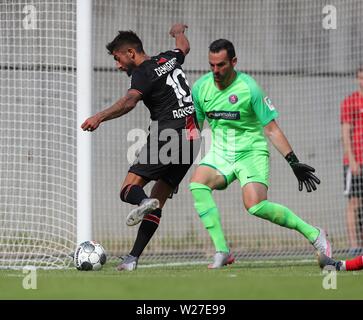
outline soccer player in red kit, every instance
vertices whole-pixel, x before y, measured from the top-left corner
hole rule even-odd
[[[344,194],[349,197],[346,213],[347,228],[351,254],[356,255],[361,254],[358,247],[362,247],[362,221],[363,217],[359,216],[363,194],[363,66],[357,69],[357,78],[359,90],[355,91],[349,96],[345,98],[341,104],[341,114],[342,136],[344,151],[344,173],[345,189]]]

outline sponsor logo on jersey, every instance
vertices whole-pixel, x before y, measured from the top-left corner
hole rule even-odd
[[[238,99],[237,95],[233,94],[229,96],[229,101],[231,104],[235,104],[238,100]]]
[[[267,95],[264,99],[265,104],[266,104],[271,111],[275,110],[275,108],[271,100]]]
[[[170,60],[166,62],[161,66],[157,68],[154,69],[154,70],[159,77],[175,69],[175,66],[177,61],[175,57]]]
[[[183,118],[194,113],[195,110],[194,105],[191,105],[186,107],[177,109],[172,111],[173,117],[174,119],[178,119]]]
[[[231,120],[239,120],[240,118],[240,112],[236,111],[209,111],[211,112],[206,112],[207,117],[211,119],[220,120],[218,119]]]

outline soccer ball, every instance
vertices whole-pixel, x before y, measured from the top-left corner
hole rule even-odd
[[[77,269],[83,271],[88,271],[92,270],[96,271],[101,269],[106,262],[106,253],[103,247],[98,243],[94,241],[85,241],[78,246],[75,252],[74,257],[74,264]]]

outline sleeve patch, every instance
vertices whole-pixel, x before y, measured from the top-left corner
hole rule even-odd
[[[271,111],[275,110],[275,106],[273,104],[271,100],[267,95],[264,99],[264,102],[268,107]]]

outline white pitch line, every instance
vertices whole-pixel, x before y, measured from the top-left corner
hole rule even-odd
[[[313,259],[306,259],[302,260],[268,260],[248,261],[244,260],[235,262],[239,265],[249,264],[253,265],[260,264],[265,264],[288,263],[286,264],[292,263],[296,264],[303,263],[311,263],[316,261]],[[168,263],[150,264],[142,265],[138,265],[138,268],[146,268],[167,267],[182,266],[207,264],[211,262],[209,261],[199,261],[197,262],[182,262]]]

